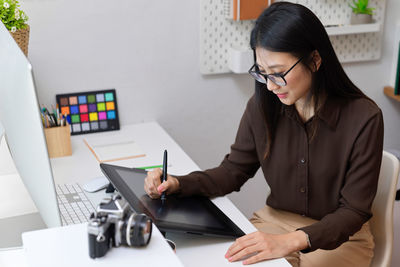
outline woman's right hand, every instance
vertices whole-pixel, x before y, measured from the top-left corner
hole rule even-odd
[[[171,194],[176,193],[179,189],[179,183],[178,179],[170,175],[167,175],[167,180],[162,183],[161,182],[161,178],[163,173],[161,169],[158,168],[148,172],[146,178],[145,177],[144,188],[145,192],[149,195],[150,198],[155,199],[160,198],[162,192],[166,191],[166,194]]]

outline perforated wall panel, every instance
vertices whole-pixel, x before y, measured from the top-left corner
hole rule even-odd
[[[201,0],[200,15],[200,71],[204,74],[213,74],[230,72],[228,65],[229,48],[234,47],[240,49],[249,47],[249,41],[250,33],[255,21],[242,21],[236,22],[225,18],[229,8],[228,3],[231,0]],[[330,36],[331,40],[339,59],[343,63],[360,61],[375,60],[380,58],[382,31],[377,32]],[[349,24],[351,13],[347,0],[299,0],[290,2],[299,3],[308,7],[317,15],[324,25],[334,25]],[[383,27],[386,0],[370,0],[369,6],[375,8],[373,19]]]

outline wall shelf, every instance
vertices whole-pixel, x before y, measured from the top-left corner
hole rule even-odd
[[[400,102],[400,95],[395,95],[394,92],[394,88],[390,86],[385,86],[384,89],[384,94],[389,97],[395,100]]]
[[[232,73],[245,73],[251,66],[254,60],[252,56],[248,56],[252,51],[247,51],[250,41],[250,33],[254,26],[254,20],[250,20],[234,21],[225,17],[230,11],[232,0],[200,0],[200,41],[199,45],[200,49],[200,72],[205,75],[209,74]],[[340,0],[286,0],[286,1],[300,4],[308,7],[320,19],[322,24],[324,25],[336,54],[341,63],[370,61],[379,59],[381,57],[382,35],[382,31],[385,19],[386,0],[369,0],[370,5],[374,7],[373,23],[354,25],[349,25],[351,18],[351,8],[349,8],[348,1]],[[234,48],[241,51],[242,56],[235,52],[231,53]]]
[[[379,32],[380,30],[380,25],[379,21],[374,23],[365,24],[351,25],[344,25],[336,26],[328,27],[330,26],[325,26],[325,28],[329,36],[341,35],[354,34],[366,33]]]
[[[230,47],[229,49],[228,64],[229,70],[235,73],[247,73],[248,68],[252,65],[253,59],[253,52],[249,47],[248,49],[242,48],[236,48]],[[381,25],[378,21],[374,23],[351,25],[329,26],[324,26],[329,36],[337,36],[354,34],[369,33],[379,32]],[[348,62],[348,60],[343,60],[342,58],[342,62]],[[247,63],[245,64],[237,64],[239,63]]]

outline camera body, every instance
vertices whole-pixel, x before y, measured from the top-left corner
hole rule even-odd
[[[98,206],[95,212],[91,214],[88,226],[89,255],[92,259],[104,256],[111,247],[118,247],[122,245],[130,247],[136,246],[137,247],[146,246],[150,241],[152,230],[152,220],[146,215],[133,212],[126,200],[122,198],[118,193],[110,199],[104,199]]]

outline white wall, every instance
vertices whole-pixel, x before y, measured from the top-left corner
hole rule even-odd
[[[120,123],[125,124],[157,120],[195,161],[203,169],[216,166],[227,152],[234,139],[237,127],[247,100],[253,94],[253,80],[247,75],[236,75],[230,74],[210,76],[202,76],[199,72],[199,1],[188,0],[184,1],[126,0],[22,0],[21,5],[30,18],[31,32],[29,56],[34,68],[39,89],[40,102],[47,104],[55,103],[55,94],[98,89],[116,88],[120,115]],[[400,9],[400,2],[393,0],[387,0],[387,17],[384,28],[383,59],[371,62],[345,65],[345,69],[354,82],[379,104],[384,112],[385,122],[385,146],[400,148],[400,140],[396,136],[400,129],[399,119],[400,103],[390,100],[383,95],[383,86],[389,83],[393,42],[391,34],[394,30],[394,22]],[[252,211],[263,206],[268,189],[260,173],[256,177],[246,184],[240,193],[233,193],[230,197],[234,202],[247,216],[251,216]]]

